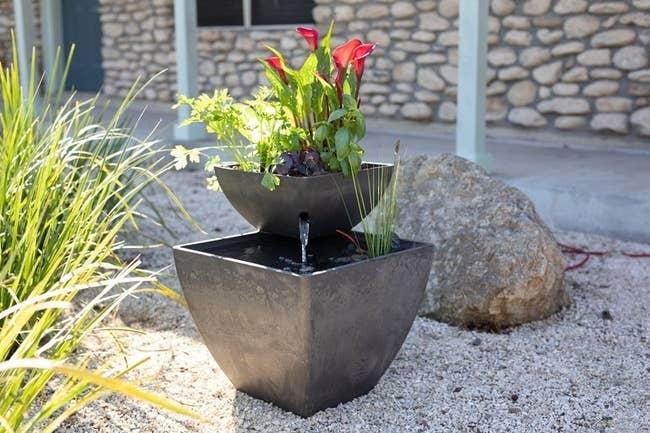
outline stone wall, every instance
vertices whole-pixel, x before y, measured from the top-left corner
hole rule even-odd
[[[102,24],[102,53],[104,72],[104,90],[106,94],[124,96],[129,90],[135,80],[139,78],[145,80],[166,69],[167,71],[156,78],[142,93],[143,98],[153,100],[172,101],[176,92],[175,75],[176,69],[175,62],[173,4],[173,0],[141,0],[137,1],[119,0],[100,0],[100,16]]]
[[[144,90],[142,97],[152,100],[172,101],[176,95],[173,0],[147,0],[135,2],[124,0],[101,0],[101,15],[103,35],[103,47],[102,52],[105,75],[105,92],[110,95],[124,95],[137,77],[149,77],[162,70],[168,70]],[[212,93],[215,88],[228,87],[234,97],[245,97],[264,81],[263,67],[257,58],[270,56],[264,45],[269,44],[282,50],[288,59],[297,58],[291,54],[304,55],[304,46],[298,46],[302,41],[292,26],[282,30],[247,30],[239,29],[199,28],[199,83],[201,91]]]
[[[488,121],[491,125],[622,134],[639,137],[650,136],[650,0],[599,1],[575,0],[492,0],[489,20]],[[333,17],[336,21],[335,45],[352,36],[378,43],[378,48],[368,60],[362,93],[364,110],[371,116],[441,122],[455,122],[456,110],[458,0],[317,0],[313,15],[322,32]],[[123,96],[137,76],[147,78],[164,69],[169,71],[158,78],[142,93],[145,99],[171,101],[176,93],[175,84],[174,28],[172,0],[101,0],[105,93]],[[212,92],[215,87],[229,87],[234,97],[246,96],[264,81],[262,66],[257,59],[269,55],[263,45],[267,43],[278,48],[291,59],[302,59],[306,51],[304,43],[291,26],[281,29],[237,29],[199,28],[199,78],[201,91]],[[11,2],[0,0],[0,58],[6,50],[10,14],[3,12]]]
[[[202,91],[212,93],[215,88],[228,87],[233,97],[246,97],[262,83],[266,83],[263,64],[257,59],[268,57],[272,55],[264,46],[269,45],[281,51],[290,64],[295,67],[299,67],[299,61],[303,60],[308,51],[301,36],[292,27],[287,29],[263,30],[225,30],[217,28],[199,28],[199,84]]]
[[[650,41],[650,0],[605,1],[565,0],[492,0],[489,24],[488,117],[489,124],[565,130],[577,130],[636,135],[650,135],[650,70],[648,48]],[[322,31],[333,17],[337,23],[334,44],[352,36],[378,43],[378,48],[369,60],[362,93],[364,111],[370,115],[424,121],[455,122],[456,110],[458,1],[454,0],[397,1],[393,0],[318,0],[313,17]],[[120,0],[102,0],[107,94],[123,94],[136,75],[147,76],[164,68],[171,70],[145,92],[145,98],[169,100],[175,94],[173,74],[174,70],[172,0],[150,0],[139,2]],[[236,98],[247,95],[264,79],[258,58],[269,55],[263,46],[267,43],[278,48],[290,58],[301,58],[306,51],[302,40],[291,28],[280,30],[232,30],[202,27],[199,31],[200,90],[210,92],[216,87],[228,87]]]
[[[13,19],[13,10],[11,2],[6,0],[4,1],[0,1],[0,61],[4,66],[11,60],[11,44],[10,31],[14,24]]]
[[[650,135],[650,71],[648,48],[650,44],[650,0],[604,1],[569,0],[492,0],[489,24],[488,121],[493,124],[508,124],[531,128],[549,128]],[[456,114],[458,0],[393,1],[318,0],[314,15],[318,23],[327,23],[333,15],[337,22],[337,34],[379,43],[379,47],[367,64],[371,71],[362,90],[366,113],[427,121],[454,122]]]
[[[0,61],[3,65],[7,65],[12,60],[11,50],[12,46],[11,37],[11,32],[14,26],[13,3],[11,0],[0,0]],[[39,0],[33,0],[35,28],[34,40],[37,50],[40,49],[41,44],[40,21],[40,5]]]

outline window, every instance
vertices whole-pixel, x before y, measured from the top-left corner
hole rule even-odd
[[[261,25],[307,24],[313,22],[312,11],[315,6],[315,0],[197,0],[198,26],[243,26],[247,27]]]
[[[240,26],[244,25],[243,12],[243,4],[241,0],[227,1],[229,0],[197,0],[197,4],[198,26],[223,26],[227,25]]]

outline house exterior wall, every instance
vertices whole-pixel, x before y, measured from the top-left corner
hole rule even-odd
[[[153,100],[172,101],[175,95],[175,79],[176,67],[175,62],[173,0],[100,0],[100,19],[102,23],[102,53],[104,72],[104,92],[109,95],[125,96],[136,79],[147,80],[161,71],[167,70],[148,85],[141,95],[144,99]]]
[[[0,61],[4,65],[8,64],[11,60],[11,32],[14,26],[13,5],[12,0],[0,0]],[[34,35],[34,43],[38,52],[40,49],[41,44],[40,19],[40,4],[39,0],[32,0],[34,15],[34,24],[35,28]]]
[[[176,95],[173,5],[173,0],[145,0],[134,2],[127,0],[100,0],[103,37],[103,54],[105,73],[105,92],[110,95],[124,95],[137,77],[149,77],[164,69],[168,69],[167,73],[161,75],[144,90],[143,95],[146,99],[172,101]],[[292,25],[284,29],[276,30],[241,29],[199,28],[199,85],[202,92],[212,93],[215,88],[228,87],[234,97],[245,97],[265,80],[262,66],[258,59],[270,55],[263,45],[268,44],[281,49],[288,59],[298,59],[306,53],[299,37]]]
[[[490,0],[487,121],[492,125],[552,130],[589,132],[639,137],[650,137],[650,0],[592,1],[578,0]],[[456,114],[458,0],[317,0],[313,15],[319,29],[324,30],[331,19],[336,21],[334,44],[351,37],[378,43],[378,48],[368,60],[362,90],[362,109],[371,116],[423,121],[454,122]],[[110,95],[123,95],[138,76],[146,78],[163,69],[169,71],[158,78],[142,93],[145,99],[173,101],[175,92],[174,28],[172,0],[101,0],[105,91]],[[219,87],[228,87],[235,97],[244,97],[265,81],[258,58],[268,56],[263,44],[270,44],[295,61],[303,57],[306,47],[292,27],[284,29],[229,29],[213,27],[199,29],[199,83],[202,91],[210,92]],[[0,49],[5,50],[9,23],[4,12],[8,0],[0,1]]]
[[[0,61],[4,66],[11,58],[10,54],[11,50],[11,46],[10,29],[14,26],[13,13],[13,9],[10,2],[6,1],[0,1]]]
[[[490,124],[507,125],[530,128],[551,128],[649,136],[650,132],[650,0],[611,1],[607,2],[579,0],[492,0],[489,21],[488,88],[487,119]],[[453,122],[456,116],[457,53],[458,31],[458,0],[391,1],[317,0],[314,16],[317,23],[323,24],[335,17],[337,35],[377,42],[379,46],[367,63],[368,76],[362,90],[366,112],[376,115],[426,121]]]

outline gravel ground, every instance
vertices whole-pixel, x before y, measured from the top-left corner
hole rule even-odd
[[[164,298],[148,296],[126,302],[118,319],[131,327],[147,330],[146,334],[126,334],[123,339],[133,359],[152,357],[142,372],[150,377],[146,387],[173,398],[205,416],[211,422],[201,423],[114,395],[93,404],[71,418],[58,432],[157,432],[493,432],[650,432],[650,259],[629,259],[616,252],[650,251],[650,246],[577,233],[556,233],[560,241],[576,246],[616,251],[601,258],[592,258],[585,268],[567,274],[567,284],[573,306],[545,320],[497,333],[470,331],[418,317],[402,349],[376,388],[363,397],[304,419],[235,391],[203,345],[187,311]],[[198,222],[204,226],[207,235],[170,217],[169,226],[183,242],[248,231],[251,227],[234,211],[221,194],[205,191],[203,171],[169,174],[166,180]],[[142,259],[151,270],[171,264],[171,254],[167,248],[146,251]],[[176,290],[179,284],[170,275],[166,281]],[[152,199],[163,202],[158,193],[152,193]],[[568,256],[567,262],[576,262],[579,258]],[[180,242],[167,237],[169,243]]]

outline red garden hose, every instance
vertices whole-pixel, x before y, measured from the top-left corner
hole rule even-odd
[[[580,268],[586,265],[589,260],[591,256],[600,256],[611,253],[608,251],[591,251],[557,242],[558,245],[563,253],[574,254],[579,254],[584,255],[583,259],[577,263],[570,265],[565,268],[565,271],[572,271]],[[650,253],[631,253],[621,252],[622,255],[629,258],[650,258]]]

